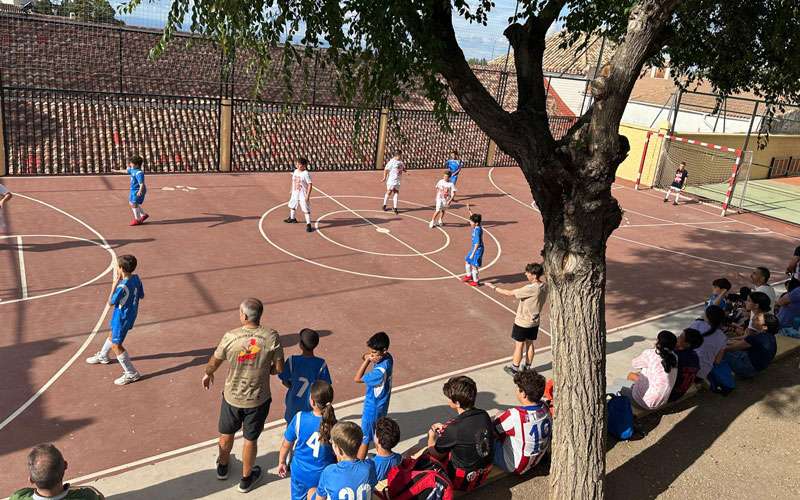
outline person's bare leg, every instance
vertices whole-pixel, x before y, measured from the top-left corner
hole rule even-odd
[[[528,369],[532,368],[535,352],[535,347],[533,341],[526,341],[526,364]]]
[[[243,462],[242,477],[247,477],[249,476],[254,465],[257,454],[257,442],[244,439],[243,445],[242,464]]]
[[[219,438],[218,447],[219,454],[217,462],[225,466],[229,463],[230,455],[233,445],[234,441],[234,435],[228,434],[221,434]]]
[[[512,361],[512,366],[519,368],[522,360],[523,354],[524,342],[515,341],[515,343]]]

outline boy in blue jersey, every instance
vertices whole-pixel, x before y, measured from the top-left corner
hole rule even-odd
[[[331,431],[331,441],[338,463],[327,466],[322,473],[315,493],[308,497],[315,500],[329,500],[350,499],[359,500],[371,498],[373,488],[377,483],[374,465],[369,462],[355,458],[364,437],[358,425],[350,422],[338,422]]]
[[[146,221],[150,216],[144,212],[142,206],[147,191],[145,183],[145,178],[143,168],[144,159],[140,156],[134,154],[129,161],[128,168],[123,170],[112,170],[112,172],[119,173],[124,173],[130,176],[130,182],[129,201],[134,217],[129,225],[132,226],[140,225]]]
[[[123,370],[123,375],[113,382],[117,385],[125,385],[137,381],[141,376],[132,363],[128,351],[123,347],[123,343],[129,331],[133,328],[138,312],[139,301],[144,298],[144,291],[142,283],[139,277],[133,273],[137,266],[137,259],[132,255],[123,255],[117,258],[117,267],[108,306],[113,306],[114,310],[111,317],[110,326],[111,331],[100,351],[85,360],[90,364],[108,364],[110,360],[108,354],[112,349]]]
[[[336,457],[330,442],[332,429],[336,422],[336,418],[332,404],[334,396],[333,388],[329,383],[320,380],[312,384],[310,390],[310,401],[311,411],[301,411],[295,414],[285,432],[279,455],[278,475],[284,479],[288,472],[287,459],[290,449],[294,450],[291,460],[291,500],[306,500],[311,492],[315,492],[322,472],[327,466],[336,462]]]
[[[457,150],[453,150],[449,154],[450,158],[446,160],[446,166],[450,173],[450,183],[451,181],[455,187],[456,183],[457,185],[458,177],[463,167],[463,161],[459,159],[459,153]]]
[[[400,428],[396,421],[388,417],[382,417],[377,420],[375,427],[375,438],[376,452],[375,456],[366,460],[373,464],[375,468],[377,481],[381,481],[387,478],[389,470],[393,467],[398,465],[402,462],[403,456],[391,450],[400,442]]]
[[[388,351],[390,343],[388,335],[384,332],[377,332],[367,342],[368,351],[362,355],[362,364],[359,368],[354,378],[355,383],[363,383],[367,386],[362,413],[361,427],[363,435],[363,440],[357,456],[362,460],[366,458],[370,443],[373,439],[376,421],[387,414],[391,395],[393,364],[393,358]],[[371,363],[373,368],[368,372],[367,371]]]
[[[279,377],[283,384],[288,389],[285,399],[285,413],[284,417],[287,423],[291,422],[296,413],[302,411],[311,411],[309,399],[311,385],[318,380],[322,380],[332,385],[331,377],[326,363],[324,359],[314,356],[314,349],[319,345],[319,333],[311,329],[305,328],[299,332],[300,340],[301,355],[293,355],[287,360]]]
[[[471,229],[471,246],[465,258],[465,268],[466,274],[461,280],[471,286],[475,287],[480,286],[478,275],[478,271],[482,264],[482,259],[484,251],[483,237],[482,218],[480,214],[474,214],[471,209],[468,203],[467,207]]]

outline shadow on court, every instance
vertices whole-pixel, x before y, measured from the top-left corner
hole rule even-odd
[[[39,243],[31,242],[30,238],[23,238],[22,249],[27,252],[34,252],[39,253],[80,248],[102,248],[100,241],[92,240],[97,242],[95,243],[88,241],[67,239],[51,243]],[[123,247],[130,244],[147,243],[155,241],[155,238],[141,238],[137,239],[115,239],[107,240],[109,247],[115,249]],[[18,251],[18,247],[15,241],[14,243],[0,243],[0,250]]]
[[[259,220],[262,216],[243,216],[231,214],[215,213],[204,213],[203,216],[176,219],[154,220],[146,222],[146,225],[163,225],[186,224],[210,224],[206,227],[211,228],[251,220]]]

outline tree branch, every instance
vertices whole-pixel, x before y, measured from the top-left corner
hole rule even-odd
[[[590,123],[592,152],[600,155],[599,160],[608,160],[619,153],[618,128],[623,113],[634,85],[646,60],[658,52],[663,40],[663,34],[680,0],[640,0],[633,8],[628,18],[627,30],[624,41],[619,44],[609,63],[602,67],[599,75],[591,82],[590,87],[595,101]]]
[[[432,8],[431,25],[423,27],[436,43],[430,44],[430,56],[437,70],[446,80],[464,110],[502,149],[508,152],[521,152],[525,150],[525,141],[514,124],[511,114],[504,110],[478,79],[468,64],[456,39],[452,21],[451,3],[445,0],[436,2]],[[411,35],[425,39],[420,33],[415,34],[412,30]],[[408,19],[409,23],[414,24],[414,20]]]

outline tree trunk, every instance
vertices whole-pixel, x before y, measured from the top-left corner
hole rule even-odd
[[[543,217],[544,229],[544,262],[549,285],[550,323],[552,333],[556,415],[552,440],[551,499],[601,499],[604,495],[606,423],[605,406],[605,327],[606,241],[621,219],[621,209],[611,194],[611,185],[618,162],[624,155],[614,158],[611,164],[601,164],[599,160],[573,150],[566,155],[557,152],[548,159],[536,162],[549,167],[539,175],[532,167],[521,162]],[[549,182],[538,179],[538,175],[547,176]],[[623,148],[626,152],[627,141],[623,141]]]
[[[546,253],[545,264],[550,285],[550,324],[553,337],[553,370],[555,382],[556,412],[552,445],[551,499],[601,499],[604,493],[606,424],[605,419],[605,324],[604,313],[605,281],[604,242],[597,248],[586,249],[588,254],[581,256],[554,249]]]

